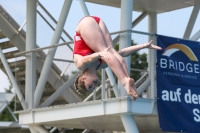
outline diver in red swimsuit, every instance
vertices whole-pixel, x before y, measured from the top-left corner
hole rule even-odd
[[[78,34],[77,30],[74,37],[74,47],[73,54],[78,54],[84,56],[89,55],[95,53],[92,49],[90,49],[86,43],[84,41],[80,34],[79,32]],[[99,24],[100,20],[100,18],[95,16],[88,16],[94,18],[97,23]],[[96,70],[98,69],[102,62],[101,58],[100,60],[99,58],[99,64]],[[82,20],[81,18],[80,22]]]
[[[134,79],[129,77],[127,69],[126,64],[122,56],[125,57],[130,55],[136,51],[145,48],[151,48],[160,50],[161,48],[152,44],[152,40],[151,42],[140,45],[132,46],[121,50],[117,52],[112,46],[112,40],[110,35],[104,22],[100,18],[93,16],[89,16],[82,18],[76,29],[76,33],[74,37],[74,62],[78,69],[83,71],[77,78],[75,82],[75,88],[78,93],[82,94],[85,92],[94,90],[94,89],[98,82],[98,78],[96,74],[96,70],[99,69],[106,68],[108,65],[114,73],[122,84],[126,90],[129,95],[135,100],[138,96],[137,95],[137,91],[135,85]]]

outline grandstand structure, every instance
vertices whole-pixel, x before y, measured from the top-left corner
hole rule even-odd
[[[9,77],[17,95],[17,105],[15,113],[19,113],[19,124],[23,125],[27,125],[32,133],[52,133],[57,131],[64,132],[81,132],[85,133],[94,132],[98,133],[106,132],[149,133],[165,133],[160,129],[158,119],[156,99],[156,50],[148,49],[148,70],[142,70],[141,77],[136,83],[137,89],[140,96],[135,102],[127,95],[120,83],[116,83],[115,77],[109,67],[99,72],[101,76],[101,83],[93,92],[83,96],[78,95],[74,90],[73,84],[76,77],[79,73],[74,64],[72,59],[73,39],[64,28],[65,23],[73,0],[65,0],[58,20],[56,20],[40,2],[36,0],[14,0],[12,3],[18,2],[26,13],[26,20],[20,20],[16,19],[9,10],[13,10],[8,6],[11,1],[1,0],[0,7],[0,65],[2,71]],[[138,43],[144,43],[151,39],[156,43],[155,33],[157,33],[157,14],[193,6],[193,9],[187,26],[183,38],[197,41],[200,37],[200,30],[191,37],[191,33],[193,29],[200,7],[200,1],[198,0],[113,0],[78,0],[81,6],[76,8],[81,8],[85,16],[89,16],[90,14],[86,6],[86,2],[114,7],[121,8],[120,26],[120,30],[112,33],[113,44],[119,44],[120,49],[130,46],[132,39]],[[43,47],[39,44],[43,43],[43,39],[39,35],[45,37],[44,33],[36,29],[39,25],[50,28],[46,31],[51,31],[50,39],[49,46]],[[145,17],[148,17],[148,33],[132,30],[136,25],[142,21]],[[132,11],[141,12],[141,15],[132,22]],[[135,70],[130,67],[131,62],[130,57],[125,57],[129,71]],[[115,95],[111,96],[112,91]]]

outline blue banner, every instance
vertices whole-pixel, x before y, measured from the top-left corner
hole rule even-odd
[[[200,43],[192,41],[163,36],[157,34],[157,45],[163,48],[161,49],[163,50],[157,51],[157,97],[158,115],[159,117],[160,127],[163,131],[174,132],[200,133]]]

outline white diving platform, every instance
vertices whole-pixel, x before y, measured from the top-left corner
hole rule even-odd
[[[56,127],[71,128],[88,129],[92,129],[112,131],[125,131],[123,124],[120,117],[120,114],[128,114],[132,115],[135,121],[137,126],[140,133],[147,132],[156,131],[160,132],[159,124],[158,120],[157,111],[156,100],[154,100],[139,98],[134,102],[130,97],[121,97],[123,98],[118,98],[106,99],[102,100],[90,101],[83,103],[79,103],[69,104],[61,106],[54,106],[29,110],[20,111],[14,112],[19,114],[19,124],[23,124],[27,125],[32,124],[49,126]]]
[[[198,0],[149,0],[134,0],[133,6],[133,10],[135,11],[142,12],[147,12],[162,13],[171,11],[180,9],[189,7],[194,6],[197,1]],[[84,1],[96,4],[104,5],[114,7],[120,8],[121,6],[121,0],[86,0]]]

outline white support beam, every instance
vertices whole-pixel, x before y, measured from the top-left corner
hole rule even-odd
[[[154,99],[156,95],[156,87],[155,78],[155,74],[154,74],[156,70],[156,51],[152,49],[148,49],[149,58],[148,62],[149,68],[148,70],[150,75],[151,83],[151,87],[149,89],[149,98],[150,98]],[[155,13],[149,13],[148,26],[148,32],[151,33],[157,33],[157,14]],[[151,37],[148,38],[152,39]]]
[[[4,16],[1,12],[0,14],[0,28],[2,32],[6,35],[6,37],[10,39],[11,42],[12,40],[13,45],[14,43],[16,47],[21,51],[25,51],[25,41],[24,37],[20,34],[18,34],[18,30],[15,30],[17,29],[13,26],[12,25],[8,20],[8,19],[11,20],[10,18],[6,18],[6,16]]]
[[[80,5],[85,16],[90,16],[89,12],[86,5],[85,0],[79,0]]]
[[[127,0],[129,1],[123,0],[121,0],[121,9],[120,26],[120,30],[131,30],[132,28],[132,14],[133,4],[133,0]],[[127,33],[129,32],[125,33],[120,34],[120,35],[119,39],[120,37],[119,43],[120,41],[119,50],[120,50],[124,48],[129,47],[131,44],[131,33]],[[120,92],[121,96],[127,96],[127,93],[122,84],[118,81],[118,88],[120,88]],[[123,59],[125,60],[129,75],[130,73],[130,56],[126,57]]]
[[[105,83],[106,85],[105,78],[105,69],[102,69],[101,72],[102,80],[102,84],[101,95],[101,99],[105,99],[105,90],[106,88]]]
[[[106,69],[106,72],[110,81],[111,86],[112,86],[116,97],[120,97],[120,92],[116,83],[115,80],[114,76],[110,68],[108,66]]]
[[[120,26],[120,30],[131,30],[132,28],[132,14],[133,4],[133,0],[121,0],[121,11]],[[130,115],[125,114],[121,114],[120,117],[124,126],[125,129],[127,133],[139,133],[139,132],[136,125],[134,120],[132,116]],[[119,49],[122,49],[131,46],[131,33],[126,32],[128,33],[120,35],[120,44]],[[120,95],[123,96],[127,96],[127,93],[123,86],[120,82],[118,82],[118,86],[120,89]],[[130,73],[130,60],[131,62],[130,55],[129,57],[125,57],[124,60],[125,60],[129,75]]]
[[[186,29],[184,34],[183,38],[188,39],[190,38],[191,34],[192,31],[197,17],[199,12],[200,6],[200,1],[195,1],[196,3],[195,4],[191,15]]]
[[[155,13],[149,13],[148,16],[149,16],[148,19],[148,32],[151,33],[157,33],[157,14]]]
[[[122,114],[124,115],[120,115],[121,119],[126,130],[126,133],[139,133],[139,131],[138,130],[135,122],[132,114]]]
[[[34,106],[33,101],[34,103],[34,95],[36,84],[36,53],[34,52],[26,55],[26,74],[25,79],[26,77],[25,88],[25,100],[27,104],[29,109],[33,108]],[[27,13],[26,34],[26,51],[29,51],[36,48],[36,10],[37,0],[27,0]]]
[[[142,14],[135,19],[132,23],[132,28],[133,28],[139,23],[148,15],[147,12],[143,12]]]
[[[192,40],[197,41],[200,37],[200,30],[194,34],[195,35],[191,37],[190,40]]]
[[[142,95],[143,92],[149,87],[151,83],[151,79],[149,78],[145,80],[137,89],[138,96]]]
[[[12,84],[15,89],[15,91],[18,97],[20,102],[22,105],[23,109],[27,109],[27,103],[26,105],[25,100],[23,96],[17,83],[13,74],[12,73],[12,72],[4,55],[0,46],[0,58],[4,66],[4,68],[5,68],[9,78]]]
[[[42,96],[43,91],[47,80],[48,76],[53,60],[56,50],[56,48],[51,48],[48,53],[42,69],[40,77],[35,91],[34,98],[34,107],[38,107],[39,105],[40,100]],[[61,34],[63,30],[66,19],[68,15],[69,11],[72,1],[73,0],[65,0],[60,16],[57,24],[56,29],[53,36],[51,43],[51,45],[58,44],[61,36]]]

